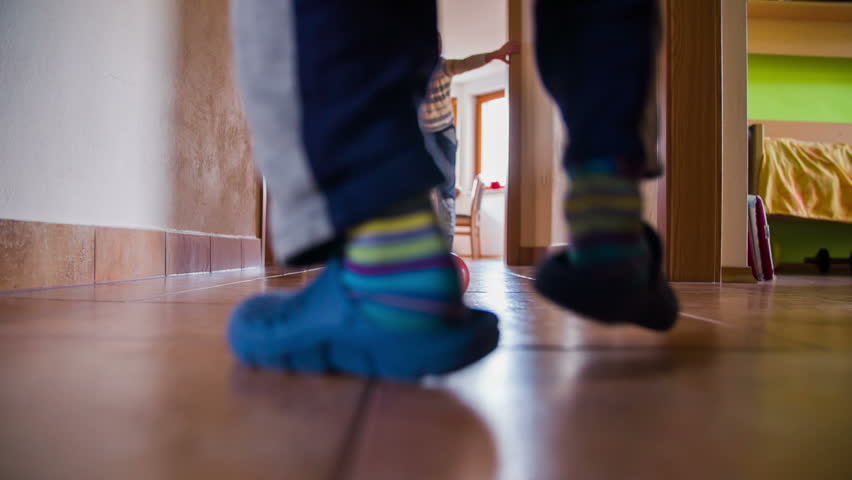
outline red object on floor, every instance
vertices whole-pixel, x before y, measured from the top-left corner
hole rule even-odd
[[[454,253],[451,253],[454,262],[457,270],[459,274],[462,290],[464,292],[466,291],[469,285],[470,281],[470,274],[469,269],[465,261],[459,256]]]

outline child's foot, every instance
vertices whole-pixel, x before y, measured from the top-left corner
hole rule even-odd
[[[637,179],[617,174],[617,162],[603,159],[588,163],[583,170],[572,172],[572,189],[566,200],[564,208],[571,235],[571,249],[545,261],[538,271],[536,286],[543,295],[564,307],[597,320],[608,323],[632,322],[657,330],[665,330],[672,327],[678,313],[676,300],[662,273],[662,256],[659,238],[653,230],[643,223],[641,216],[641,196]]]
[[[679,308],[677,299],[662,271],[662,249],[659,237],[650,226],[644,224],[644,236],[649,253],[645,267],[632,263],[611,267],[579,266],[571,263],[571,252],[561,252],[548,258],[538,267],[535,284],[537,290],[540,294],[561,306],[591,319],[610,324],[631,323],[657,331],[671,330],[677,320]],[[644,284],[639,285],[628,279],[642,276],[646,279]]]
[[[280,293],[260,295],[242,303],[232,315],[229,336],[235,354],[247,364],[270,368],[316,372],[335,372],[400,379],[409,379],[456,370],[476,361],[496,347],[498,336],[496,316],[488,312],[469,309],[463,305],[458,277],[427,199],[423,197],[384,216],[364,223],[350,232],[343,258],[332,260],[319,279],[305,290],[294,295]]]

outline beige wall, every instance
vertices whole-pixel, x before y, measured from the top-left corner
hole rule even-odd
[[[722,203],[721,220],[722,226],[721,265],[727,267],[747,267],[747,193],[748,185],[747,104],[747,22],[746,0],[723,0],[722,5],[722,111],[723,118],[722,133]]]
[[[248,127],[244,117],[234,81],[227,0],[180,0],[178,28],[174,149],[170,166],[174,200],[168,224],[172,228],[210,233],[259,236],[259,196],[261,191],[250,149]]]
[[[227,40],[227,2],[223,0],[128,0],[120,2],[97,1],[3,0],[0,4],[0,194],[0,218],[61,223],[185,230],[248,236],[257,236],[257,194],[248,149],[246,129],[230,80],[230,50]]]

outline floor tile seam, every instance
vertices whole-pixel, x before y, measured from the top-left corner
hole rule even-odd
[[[320,270],[320,268],[313,269],[287,273],[261,277],[222,284],[172,292],[135,299],[126,300],[131,303],[142,302],[158,298],[166,297],[195,292],[209,290],[234,285],[278,278],[281,278]]]

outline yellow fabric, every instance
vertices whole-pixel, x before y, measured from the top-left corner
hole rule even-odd
[[[784,138],[764,140],[764,156],[760,171],[760,178],[758,192],[765,202],[767,213],[787,215],[804,218],[845,222],[852,223],[852,144],[834,144],[798,141]]]

